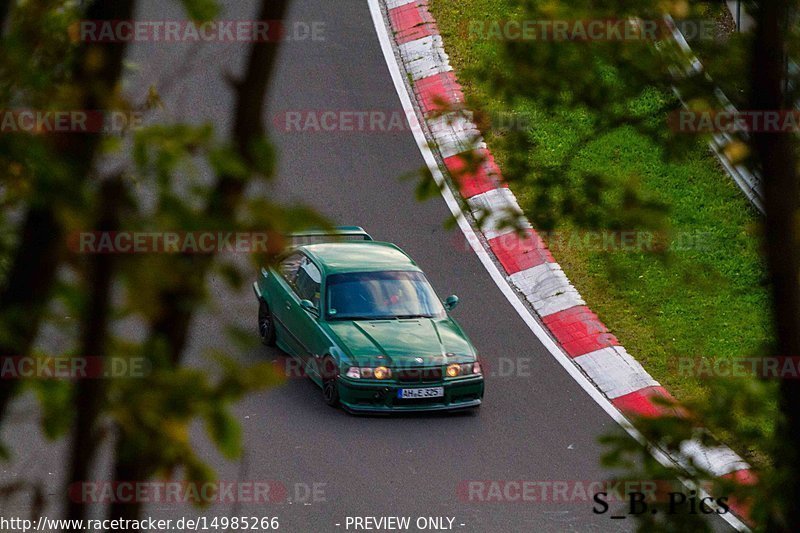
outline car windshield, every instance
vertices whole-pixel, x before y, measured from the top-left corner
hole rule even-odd
[[[412,271],[383,271],[377,272],[335,274],[328,277],[326,281],[327,291],[327,317],[332,320],[383,319],[424,318],[442,318],[446,312],[423,273]]]

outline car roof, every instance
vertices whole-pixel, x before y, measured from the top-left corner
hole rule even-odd
[[[420,270],[411,258],[397,246],[391,243],[376,241],[341,241],[336,242],[305,245],[297,248],[306,253],[329,274],[338,273],[389,270]]]

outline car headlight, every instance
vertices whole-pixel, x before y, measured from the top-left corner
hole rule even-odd
[[[472,363],[460,363],[462,364],[455,363],[448,365],[446,369],[446,376],[451,378],[460,376],[464,376],[477,374],[481,374],[481,368],[479,362],[476,361]]]
[[[350,367],[346,373],[347,377],[355,379],[375,379],[382,380],[391,378],[392,374],[390,369],[383,366],[374,368],[372,367]]]
[[[449,364],[446,369],[446,373],[447,377],[456,377],[460,375],[461,375],[461,365],[457,364]]]

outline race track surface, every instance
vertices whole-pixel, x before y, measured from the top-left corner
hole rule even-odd
[[[279,171],[273,185],[250,193],[306,202],[340,224],[363,225],[375,238],[397,243],[421,265],[441,298],[455,292],[462,301],[453,313],[488,364],[485,403],[477,414],[391,417],[354,417],[324,405],[320,392],[308,379],[291,379],[280,387],[250,396],[234,409],[243,427],[246,451],[242,462],[225,462],[205,439],[199,425],[192,434],[222,480],[274,480],[286,487],[293,501],[275,505],[221,505],[202,511],[186,505],[153,504],[145,513],[162,518],[230,514],[279,516],[283,532],[344,531],[347,516],[455,516],[454,529],[467,532],[631,530],[634,520],[615,520],[592,513],[592,502],[552,503],[487,503],[463,501],[456,490],[467,480],[593,481],[607,479],[611,473],[598,465],[603,451],[597,440],[601,435],[622,431],[563,370],[525,325],[459,235],[442,227],[450,212],[440,197],[420,204],[414,197],[415,180],[399,179],[424,167],[410,131],[286,133],[274,117],[288,110],[401,110],[364,0],[295,0],[288,21],[323,22],[325,40],[284,43],[271,88],[266,120],[280,155]],[[135,44],[129,58],[141,66],[127,74],[126,91],[137,99],[143,99],[151,83],[163,89],[164,117],[200,123],[211,119],[223,133],[229,128],[232,96],[224,75],[241,71],[245,44],[207,45],[191,52],[189,45]],[[48,509],[55,517],[66,462],[63,446],[47,444],[32,430],[30,397],[15,405],[15,423],[2,434],[12,445],[17,460],[4,467],[4,480],[27,476],[44,482],[54,503]],[[204,365],[207,349],[226,346],[221,316],[256,331],[256,304],[248,284],[241,292],[230,292],[219,279],[209,279],[217,308],[196,318],[188,358],[189,364]],[[138,19],[184,19],[176,3],[148,1],[141,4]],[[231,1],[221,19],[246,19],[255,16],[255,2]],[[242,356],[245,362],[286,359],[278,350],[260,347]],[[304,502],[301,496],[316,483],[319,491],[316,501]],[[1,511],[5,515],[17,510],[10,501]],[[96,479],[108,476],[99,466]]]

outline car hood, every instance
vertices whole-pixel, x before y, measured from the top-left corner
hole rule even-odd
[[[431,319],[427,318],[394,320],[332,321],[328,323],[331,331],[340,341],[340,347],[361,366],[385,365],[424,366],[444,364],[446,362],[468,362],[474,360],[475,350],[458,325],[448,317],[441,319]],[[417,358],[424,359],[420,363]]]

